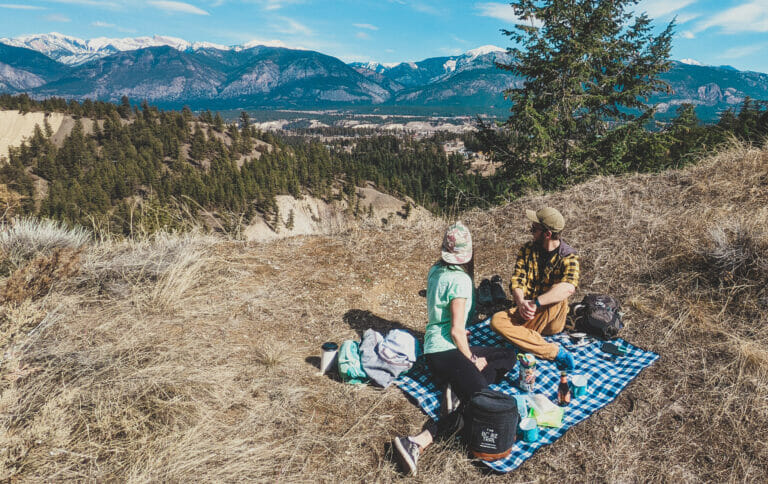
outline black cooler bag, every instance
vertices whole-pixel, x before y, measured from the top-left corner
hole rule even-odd
[[[500,392],[488,389],[484,389],[474,395],[469,402],[464,414],[465,421],[464,436],[470,451],[475,457],[489,461],[497,460],[508,456],[516,440],[516,434],[519,421],[519,416],[515,399]]]

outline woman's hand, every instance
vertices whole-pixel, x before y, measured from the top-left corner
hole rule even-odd
[[[481,357],[477,358],[477,356],[474,360],[474,363],[480,372],[481,371],[487,366],[487,361],[485,357]]]

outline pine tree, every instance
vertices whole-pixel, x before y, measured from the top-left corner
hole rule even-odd
[[[403,218],[407,220],[409,217],[411,213],[412,209],[411,203],[407,201],[406,201],[402,207],[403,211]]]
[[[516,46],[508,49],[514,63],[500,66],[525,79],[521,86],[509,89],[504,93],[513,104],[506,126],[512,136],[512,145],[507,153],[498,153],[503,160],[510,175],[523,176],[535,166],[538,177],[537,184],[547,187],[563,182],[566,177],[590,167],[602,147],[598,144],[602,137],[628,123],[645,123],[653,112],[653,107],[643,104],[652,92],[670,90],[658,75],[667,70],[673,27],[673,21],[657,36],[653,35],[651,21],[645,14],[635,16],[632,10],[639,0],[516,0],[511,3],[514,13],[521,22],[512,30],[503,30]]]
[[[243,131],[247,129],[248,131],[243,133],[245,137],[246,136],[250,136],[250,118],[247,112],[245,111],[241,111],[239,120],[240,122],[240,127]]]
[[[44,130],[46,138],[50,138],[53,134],[53,130],[48,120],[48,116],[46,115],[44,119]]]
[[[273,223],[274,227],[273,228],[276,233],[279,233],[279,227],[281,220],[280,212],[279,207],[275,199],[273,202],[274,211],[273,214]]]
[[[122,96],[121,100],[121,104],[118,108],[118,112],[121,118],[126,119],[130,118],[131,112],[131,107],[129,98],[126,96]]]
[[[222,118],[219,113],[220,112],[216,112],[213,122],[214,129],[218,132],[222,132],[224,128],[224,122]]]

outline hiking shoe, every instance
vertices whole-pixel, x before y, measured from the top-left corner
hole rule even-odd
[[[483,279],[478,287],[478,304],[484,305],[491,304],[493,301],[491,282],[487,279]]]
[[[458,408],[460,401],[457,395],[453,391],[451,386],[447,385],[445,389],[441,403],[441,417],[449,414]]]
[[[572,354],[561,346],[560,346],[559,350],[555,359],[555,363],[558,369],[562,371],[572,371],[575,367],[575,363]]]
[[[403,467],[404,470],[408,470],[408,474],[416,477],[417,469],[417,463],[419,458],[420,452],[419,446],[407,437],[396,437],[394,440],[394,446],[397,451],[398,459]]]
[[[502,279],[499,275],[495,275],[490,279],[492,297],[494,303],[502,302],[506,301],[507,297],[502,283]]]

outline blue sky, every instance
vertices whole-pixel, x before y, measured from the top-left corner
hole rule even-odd
[[[511,7],[505,2],[438,0],[195,0],[184,1],[156,0],[44,0],[34,1],[0,0],[0,38],[55,31],[81,38],[167,35],[191,41],[205,41],[227,45],[240,44],[255,40],[266,44],[313,49],[350,61],[400,62],[461,53],[478,46],[492,44],[507,48],[510,42],[498,30],[511,27],[514,19]],[[710,65],[728,64],[743,70],[768,71],[768,0],[642,0],[637,10],[646,11],[661,27],[675,15],[678,23],[672,54],[673,59],[692,59]]]

